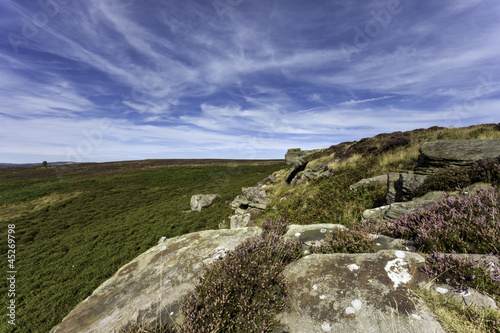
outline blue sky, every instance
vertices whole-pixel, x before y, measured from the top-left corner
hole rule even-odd
[[[155,158],[282,158],[289,147],[322,148],[344,141],[355,140],[385,132],[402,131],[433,126],[459,126],[500,122],[500,2],[496,0],[379,0],[140,0],[0,0],[0,162],[18,163],[47,161],[110,161]]]

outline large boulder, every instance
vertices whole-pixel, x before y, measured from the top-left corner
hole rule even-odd
[[[50,333],[82,332],[113,332],[123,325],[134,323],[141,320],[148,322],[153,322],[161,318],[163,323],[174,322],[181,325],[183,318],[178,310],[189,294],[193,292],[199,276],[204,272],[204,266],[225,255],[226,251],[233,249],[247,239],[257,238],[261,233],[261,229],[257,227],[231,230],[227,229],[196,232],[166,240],[142,254],[118,270],[116,274],[102,284],[86,299],[82,302],[58,325],[52,329]]]
[[[267,207],[271,201],[266,195],[265,191],[260,189],[263,186],[258,186],[254,187],[242,188],[242,194],[238,195],[231,203],[231,207],[234,209],[242,209],[255,208],[263,210]]]
[[[282,329],[291,333],[330,332],[444,332],[429,310],[408,287],[425,278],[418,271],[417,266],[424,262],[424,258],[417,254],[400,251],[380,251],[373,254],[345,254],[309,255],[289,265],[284,271],[289,294],[289,308],[278,316]]]
[[[289,185],[298,173],[304,170],[308,163],[307,157],[313,153],[317,151],[317,150],[304,151],[299,148],[293,148],[288,150],[285,156],[285,161],[288,165],[292,165],[292,168],[288,174],[285,178],[285,180]]]
[[[420,154],[416,170],[420,173],[432,173],[438,168],[443,168],[453,166],[461,166],[470,165],[480,160],[496,158],[500,156],[500,138],[493,140],[449,140],[435,141],[424,143],[420,149]]]
[[[214,194],[198,194],[192,196],[190,202],[191,210],[196,211],[200,211],[205,208],[210,206],[213,202],[220,195]]]
[[[395,202],[403,202],[411,200],[414,192],[419,186],[423,184],[425,180],[428,176],[424,175],[415,174],[411,172],[402,172],[400,173],[389,173],[387,176],[387,186],[386,203],[391,204]]]

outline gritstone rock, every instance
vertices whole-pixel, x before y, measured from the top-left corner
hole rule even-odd
[[[438,322],[424,304],[407,288],[420,278],[417,266],[425,261],[419,254],[400,251],[380,251],[374,254],[343,254],[309,255],[289,265],[284,272],[289,294],[289,308],[277,316],[281,324],[281,328],[291,333],[328,332],[372,332],[376,333],[397,332],[444,332]]]
[[[189,294],[193,292],[199,276],[204,272],[203,266],[225,255],[227,251],[233,249],[246,240],[259,237],[262,230],[257,227],[249,228],[202,231],[168,239],[139,256],[126,265],[119,269],[117,273],[98,287],[89,297],[82,302],[65,317],[61,323],[51,330],[51,333],[65,333],[74,332],[82,333],[109,332],[118,331],[121,326],[134,323],[139,320],[147,322],[154,322],[160,316],[163,323],[172,322],[179,324],[184,320],[178,310]]]

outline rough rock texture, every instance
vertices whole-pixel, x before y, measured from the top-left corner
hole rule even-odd
[[[290,183],[293,186],[299,185],[310,181],[319,179],[320,178],[332,176],[333,172],[329,170],[327,164],[321,164],[323,165],[318,165],[312,168],[308,168],[298,173],[297,174]]]
[[[182,319],[179,309],[185,298],[194,290],[194,286],[203,271],[203,266],[224,255],[225,251],[233,249],[245,240],[258,237],[261,233],[260,227],[249,228],[203,231],[189,234],[169,239],[152,248],[118,270],[116,274],[96,289],[91,296],[78,305],[61,323],[51,330],[51,333],[80,332],[96,333],[117,331],[120,326],[140,320],[152,323],[160,314],[163,322],[172,322],[181,323]]]
[[[200,211],[204,208],[209,207],[213,202],[219,195],[215,194],[198,194],[192,196],[190,202],[191,210],[196,211]]]
[[[372,178],[364,179],[352,185],[348,188],[352,191],[355,191],[361,187],[371,184],[382,184],[386,185],[388,181],[388,178],[390,174],[383,174],[385,175],[380,175]]]
[[[447,285],[434,285],[433,288],[434,290],[439,293],[447,296],[456,300],[460,303],[464,303],[468,306],[473,306],[479,309],[487,309],[498,310],[498,307],[496,303],[492,298],[477,291],[471,288],[466,292],[460,292],[453,290],[453,288]]]
[[[259,185],[255,187],[242,188],[242,194],[237,196],[231,203],[231,207],[236,212],[230,218],[230,229],[245,227],[248,226],[251,219],[259,215],[271,202],[271,201],[266,195],[265,189],[267,185]]]
[[[387,220],[397,220],[401,216],[408,212],[414,211],[420,208],[428,207],[434,204],[442,197],[442,193],[437,191],[433,191],[428,193],[425,195],[407,202],[397,202],[387,205],[371,209],[365,210],[362,214],[362,219],[365,220],[369,219],[376,220],[384,219]]]
[[[477,161],[485,159],[492,159],[500,156],[500,139],[494,140],[449,140],[435,141],[424,143],[420,149],[420,154],[416,170],[420,173],[433,173],[436,168],[441,168],[453,166],[459,166],[470,165]]]
[[[409,172],[403,172],[401,173],[389,173],[387,176],[387,186],[386,203],[391,204],[395,202],[404,202],[412,199],[412,195],[417,188],[424,183],[425,179],[429,176],[416,174]]]
[[[408,286],[423,278],[418,272],[417,265],[425,261],[419,254],[400,251],[380,251],[374,254],[343,254],[311,255],[303,258],[289,265],[284,272],[289,292],[289,309],[278,315],[282,328],[289,333],[332,332],[443,332],[441,327],[424,304],[409,290]]]
[[[333,229],[346,229],[345,226],[338,224],[313,224],[311,225],[289,225],[285,234],[284,237],[288,239],[294,239],[299,238],[302,243],[307,247],[313,245],[320,245],[327,235],[332,232]],[[402,239],[397,239],[381,235],[371,235],[373,242],[374,248],[376,251],[383,250],[394,250],[415,251],[415,248]]]

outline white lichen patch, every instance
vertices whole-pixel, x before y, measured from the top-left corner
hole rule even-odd
[[[161,251],[167,250],[165,249],[168,247],[164,246],[160,248],[160,252]]]
[[[318,286],[316,285],[314,285],[312,286],[313,290],[317,290]]]
[[[322,300],[326,299],[325,298],[325,295],[321,295],[318,297]]]
[[[355,314],[356,312],[356,310],[352,307],[347,307],[346,310],[346,314]]]
[[[389,278],[394,282],[394,288],[397,288],[401,284],[410,282],[412,278],[408,271],[405,267],[407,264],[402,258],[398,258],[388,262],[385,268]],[[404,252],[400,251],[395,251],[397,256],[397,252],[401,252],[404,256]]]
[[[362,302],[360,300],[356,299],[357,300],[353,300],[351,303],[352,306],[347,307],[346,310],[346,314],[355,314],[357,313],[355,312],[360,310],[362,306]]]
[[[362,302],[361,301],[356,299],[351,302],[352,307],[357,311],[359,311],[360,310],[362,306]]]
[[[438,288],[437,286],[436,291],[441,294],[445,294],[448,293],[449,290],[445,288],[439,287]]]
[[[351,271],[358,270],[360,267],[358,265],[354,264],[351,264],[346,267]]]
[[[322,233],[326,233],[327,231],[327,229],[324,229],[324,228],[319,231]]]
[[[381,244],[380,243],[376,243],[377,246],[381,246]]]
[[[229,250],[229,249],[222,247],[217,247],[215,250],[215,254],[211,257],[214,259],[216,259],[223,258]]]
[[[422,320],[423,318],[416,314],[412,314],[412,317],[418,320]]]
[[[301,233],[297,232],[296,234],[295,232],[295,237],[297,237],[301,236]]]
[[[323,328],[321,329],[325,332],[330,332],[332,329],[329,323],[328,322],[324,322],[321,327]]]
[[[405,258],[405,253],[402,251],[396,251],[395,253],[396,257],[400,258],[402,258],[400,259]]]

